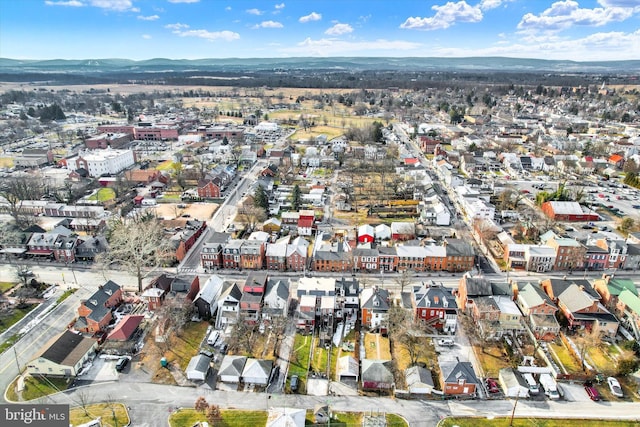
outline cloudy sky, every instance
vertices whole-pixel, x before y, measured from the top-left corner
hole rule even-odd
[[[431,57],[500,56],[551,59],[594,60],[640,59],[640,0],[476,0],[444,1],[410,0],[287,0],[280,1],[204,0],[0,0],[0,56],[19,59],[67,59],[112,58],[145,59],[161,57],[176,59],[321,56],[410,56]]]

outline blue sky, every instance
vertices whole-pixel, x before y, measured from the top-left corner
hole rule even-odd
[[[50,59],[125,58],[138,60],[161,57],[176,59],[321,56],[413,56],[428,57],[501,56],[550,59],[592,60],[640,59],[640,0],[473,0],[431,1],[407,0],[284,0],[280,1],[204,0],[0,0],[0,56],[19,59]]]

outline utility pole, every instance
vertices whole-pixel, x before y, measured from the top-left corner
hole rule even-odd
[[[520,391],[518,391],[514,404],[510,420],[510,427],[514,426],[513,425],[513,423],[515,412],[517,405],[519,397]]]
[[[18,358],[17,352],[15,346],[13,347],[15,360],[18,370],[18,374],[22,373],[21,372],[21,370]]]

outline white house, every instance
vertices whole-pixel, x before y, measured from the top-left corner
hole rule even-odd
[[[379,240],[389,240],[391,237],[391,229],[388,225],[384,224],[381,224],[375,227],[375,238]]]
[[[51,376],[68,377],[76,376],[81,369],[84,363],[90,359],[94,354],[98,345],[95,339],[87,338],[73,332],[67,330],[49,341],[41,351],[38,357],[30,362],[27,367],[27,372],[31,374],[35,374]]]
[[[217,313],[215,325],[216,329],[224,329],[228,326],[236,323],[238,316],[240,304],[240,300],[242,296],[242,292],[239,285],[236,283],[227,283],[224,288],[217,302]]]
[[[199,355],[192,357],[185,371],[187,379],[191,380],[204,381],[209,373],[210,367],[210,358],[204,355],[200,354]]]
[[[245,384],[252,384],[266,386],[269,380],[273,366],[273,361],[249,358],[246,361],[242,374],[242,379]]]

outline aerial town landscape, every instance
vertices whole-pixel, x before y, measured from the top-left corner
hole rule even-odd
[[[356,56],[229,59],[141,60],[9,59],[11,51],[0,41],[0,356],[1,420],[27,426],[26,410],[63,406],[59,420],[30,425],[117,426],[531,426],[638,426],[640,420],[640,61],[632,59],[580,61],[496,57],[452,58]],[[84,2],[43,2],[49,11],[83,6],[118,14],[139,13],[128,0],[126,10]],[[487,16],[492,9],[516,3],[484,0],[477,5]],[[622,13],[624,1],[603,0],[598,3]],[[295,18],[300,23],[322,20],[319,12]],[[199,1],[172,1],[164,7],[190,6]],[[401,26],[407,28],[426,18],[408,18]],[[336,23],[332,35],[351,33]],[[279,17],[290,5],[271,6]],[[275,21],[263,21],[263,28],[278,28]],[[174,31],[185,31],[187,24],[172,24]]]

